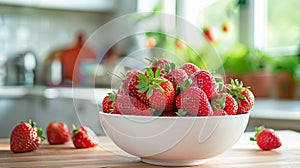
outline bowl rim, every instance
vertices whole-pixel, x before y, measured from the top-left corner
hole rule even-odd
[[[128,117],[131,118],[145,118],[160,119],[178,119],[182,118],[189,119],[196,119],[200,118],[204,119],[215,118],[237,118],[250,116],[250,112],[243,114],[232,115],[220,116],[150,116],[134,115],[118,114],[106,113],[102,111],[99,111],[99,114],[102,115],[110,116],[114,116],[122,118]]]

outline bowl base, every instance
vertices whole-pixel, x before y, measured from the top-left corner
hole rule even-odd
[[[186,160],[182,161],[170,160],[161,160],[145,158],[141,158],[141,160],[142,162],[154,165],[165,166],[193,166],[202,164],[207,160]]]

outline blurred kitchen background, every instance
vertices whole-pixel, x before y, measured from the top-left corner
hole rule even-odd
[[[153,50],[155,54],[149,56],[157,56],[161,52],[155,53],[155,47],[170,49],[182,60],[192,62],[204,68],[203,64],[197,56],[203,57],[216,54],[220,57],[221,65],[216,71],[220,73],[227,82],[231,77],[241,79],[246,85],[250,85],[257,98],[257,102],[251,114],[248,130],[252,130],[254,126],[261,124],[277,129],[291,129],[300,131],[300,49],[300,1],[296,0],[185,0],[154,0],[150,1],[134,0],[34,0],[0,0],[0,137],[8,137],[13,126],[21,121],[30,119],[35,120],[44,130],[50,121],[61,121],[69,124],[83,124],[89,126],[99,135],[103,134],[98,118],[99,105],[106,92],[110,91],[111,85],[111,79],[106,72],[111,70],[128,55],[134,55],[135,48]],[[146,22],[152,23],[158,13],[165,13],[181,17],[202,31],[205,41],[195,49],[187,45],[179,39],[167,36],[162,33],[151,32],[120,40],[117,44],[109,46],[111,41],[109,33],[104,38],[92,43],[86,42],[97,34],[98,28],[118,17],[137,12],[153,12],[149,14],[137,14],[135,23]],[[164,23],[156,25],[158,31],[165,28]],[[76,59],[79,54],[84,55],[80,60]],[[123,28],[118,26],[114,31]],[[135,58],[144,59],[144,56]]]

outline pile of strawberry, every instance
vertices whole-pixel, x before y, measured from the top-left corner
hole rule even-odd
[[[225,84],[220,79],[216,78],[208,70],[201,70],[195,65],[191,63],[185,63],[178,67],[168,59],[156,59],[150,60],[150,64],[144,71],[134,70],[128,72],[123,79],[122,85],[116,92],[110,93],[102,100],[102,110],[106,113],[131,115],[154,116],[212,116],[244,114],[249,112],[254,104],[254,96],[248,87],[244,87],[242,83],[237,80],[232,80],[231,83]]]

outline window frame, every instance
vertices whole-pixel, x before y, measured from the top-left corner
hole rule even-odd
[[[246,0],[244,4],[240,4],[239,30],[239,41],[250,46],[255,47],[264,51],[268,54],[272,56],[294,55],[299,53],[298,45],[291,46],[273,47],[268,47],[267,45],[268,13],[268,0]]]

